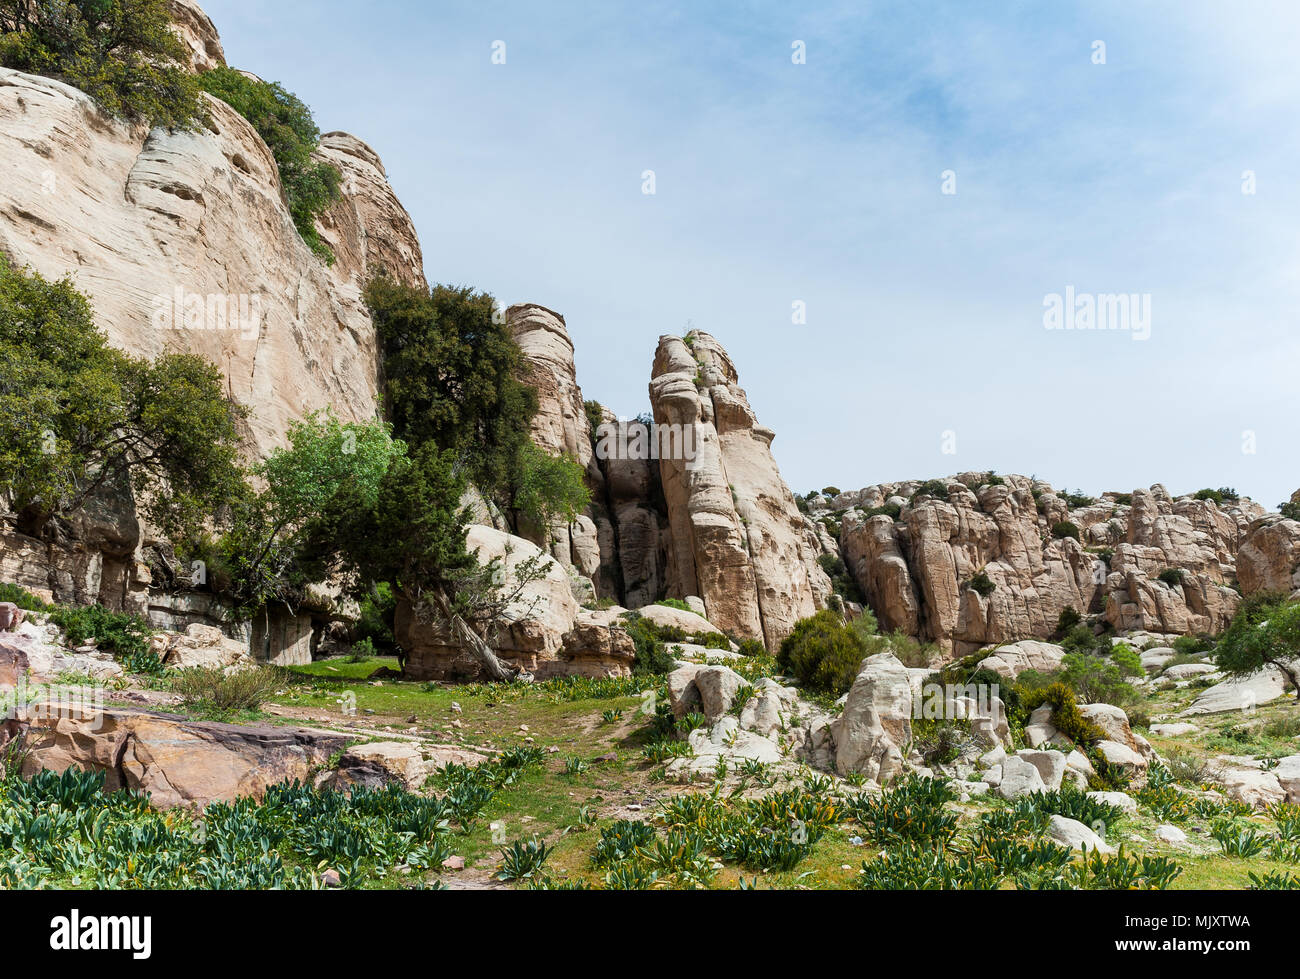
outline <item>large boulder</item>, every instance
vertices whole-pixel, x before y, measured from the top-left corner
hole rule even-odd
[[[1068,848],[1091,852],[1097,852],[1108,855],[1115,853],[1115,849],[1106,843],[1093,829],[1079,821],[1058,815],[1052,815],[1049,820],[1047,838]]]
[[[1048,791],[1038,768],[1029,761],[1018,756],[1010,756],[1002,762],[1000,774],[1000,781],[995,790],[996,794],[1006,800],[1011,801],[1028,795]]]
[[[979,668],[992,670],[1007,679],[1015,680],[1023,671],[1031,670],[1047,674],[1061,670],[1065,653],[1061,646],[1041,641],[1025,640],[999,648],[979,663]]]
[[[871,780],[883,784],[903,774],[906,750],[912,739],[913,692],[908,669],[891,653],[882,653],[866,659],[847,697],[841,716],[832,723],[830,732],[835,746],[835,764],[840,774],[863,773]]]
[[[231,801],[244,796],[260,797],[267,787],[288,780],[309,780],[313,772],[346,747],[347,737],[330,732],[288,728],[254,727],[191,721],[183,717],[140,710],[64,703],[32,706],[19,715],[27,751],[23,771],[26,776],[43,769],[61,772],[71,767],[106,773],[106,790],[126,789],[149,793],[156,808],[186,807],[201,809],[213,801]]]
[[[252,663],[248,647],[244,642],[227,637],[219,628],[200,624],[192,624],[181,634],[163,635],[162,660],[166,666],[177,669],[196,667],[223,668]]]
[[[1248,711],[1278,699],[1286,694],[1287,679],[1284,673],[1276,667],[1271,665],[1251,676],[1226,680],[1204,690],[1190,707],[1182,712],[1182,716],[1193,716],[1240,711]]]

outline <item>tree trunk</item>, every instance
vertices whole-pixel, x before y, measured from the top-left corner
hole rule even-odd
[[[452,638],[471,653],[481,664],[491,679],[500,682],[513,682],[518,676],[520,671],[504,665],[487,644],[462,617],[454,612],[449,598],[440,590],[435,590],[430,593],[435,604],[452,633]]]

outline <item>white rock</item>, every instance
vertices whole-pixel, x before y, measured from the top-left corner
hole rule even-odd
[[[1128,794],[1121,792],[1088,792],[1087,796],[1105,804],[1118,807],[1128,814],[1135,814],[1138,810],[1138,803]]]
[[[1074,849],[1099,852],[1103,854],[1112,854],[1116,851],[1111,847],[1092,829],[1081,822],[1058,815],[1052,815],[1049,820],[1047,834],[1050,839],[1060,844]]]
[[[1011,800],[1047,790],[1038,769],[1031,763],[1017,756],[1012,756],[1007,758],[1001,767],[1001,778],[996,788],[996,792],[1002,799]]]
[[[1154,834],[1157,840],[1172,845],[1184,845],[1187,841],[1187,837],[1186,833],[1177,827],[1169,824],[1164,824],[1157,827]]]

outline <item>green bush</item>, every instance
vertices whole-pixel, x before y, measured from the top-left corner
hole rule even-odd
[[[36,596],[17,585],[9,583],[0,583],[0,603],[12,604],[25,611],[44,612],[50,607]]]
[[[973,576],[970,581],[966,583],[966,587],[977,592],[982,597],[987,598],[996,591],[997,586],[989,577],[985,571],[980,571]]]
[[[219,67],[202,74],[198,79],[202,88],[228,104],[252,124],[274,154],[293,221],[304,241],[320,258],[332,265],[336,257],[316,230],[316,219],[340,198],[341,174],[335,166],[312,159],[321,135],[309,108],[279,84],[253,79],[231,68]]]
[[[847,601],[860,605],[865,604],[865,599],[856,580],[849,572],[843,560],[838,555],[830,554],[824,554],[818,557],[818,562],[823,571],[830,577],[834,593]]]
[[[948,483],[942,480],[929,480],[922,484],[910,499],[914,502],[924,497],[931,497],[943,501],[947,501],[949,496]]]
[[[0,65],[20,71],[57,78],[87,93],[107,114],[135,123],[188,130],[205,120],[199,86],[188,70],[190,55],[184,43],[173,33],[169,0],[0,0]]]
[[[1081,540],[1080,529],[1074,523],[1067,521],[1062,521],[1055,524],[1052,529],[1052,534],[1055,539],[1073,539],[1077,541]]]
[[[1217,642],[1210,636],[1202,634],[1198,635],[1179,636],[1174,642],[1172,647],[1179,656],[1192,657],[1202,653],[1214,651]]]
[[[823,611],[797,623],[791,634],[782,642],[777,658],[778,668],[796,678],[802,686],[837,696],[844,694],[851,688],[868,653],[867,646],[859,632],[848,625],[835,612]]]
[[[153,631],[141,616],[114,612],[97,605],[84,607],[54,607],[49,614],[50,621],[62,629],[69,645],[74,647],[83,645],[93,640],[101,650],[111,652],[120,658],[138,656],[149,652],[149,639]]]
[[[1059,615],[1056,629],[1054,635],[1063,637],[1070,633],[1074,628],[1082,623],[1082,616],[1076,609],[1067,606]]]
[[[1094,723],[1086,719],[1079,710],[1077,698],[1073,689],[1058,681],[1042,690],[1030,692],[1023,697],[1023,708],[1028,714],[1045,704],[1050,705],[1052,709],[1051,723],[1062,734],[1081,746],[1091,746],[1104,739],[1104,732]]]
[[[1161,571],[1158,575],[1158,580],[1172,587],[1181,587],[1184,583],[1185,577],[1185,573],[1182,569],[1172,568],[1168,568]]]
[[[218,667],[195,667],[179,671],[172,680],[172,690],[181,695],[189,705],[209,708],[222,713],[238,711],[257,711],[280,688],[288,682],[286,671],[273,667],[261,667],[236,670],[229,673]]]

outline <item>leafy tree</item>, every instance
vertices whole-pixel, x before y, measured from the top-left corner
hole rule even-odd
[[[550,560],[543,555],[517,564],[507,585],[500,558],[483,564],[467,550],[465,536],[470,514],[458,504],[466,485],[453,452],[425,444],[410,457],[398,457],[381,480],[373,502],[368,505],[363,494],[344,488],[346,504],[332,509],[328,519],[316,525],[318,532],[338,545],[343,568],[360,580],[391,582],[394,593],[412,605],[416,615],[447,627],[453,640],[476,657],[492,680],[509,681],[519,676],[519,670],[500,661],[489,643],[507,608],[516,605],[526,586],[544,575]]]
[[[391,466],[406,455],[406,444],[393,439],[386,423],[343,423],[329,411],[290,424],[286,447],[276,450],[254,472],[266,485],[259,494],[247,488],[231,505],[229,526],[210,550],[216,586],[237,600],[247,615],[277,598],[290,603],[307,584],[328,578],[337,563],[337,545],[319,533],[319,526],[331,523],[333,510],[340,507],[374,508],[381,482]]]
[[[320,133],[309,108],[296,96],[280,85],[251,78],[233,69],[220,67],[200,75],[199,83],[205,90],[228,104],[248,120],[263,138],[275,157],[291,214],[302,238],[317,255],[332,266],[335,259],[333,252],[319,235],[314,222],[340,197],[341,175],[335,166],[312,159],[320,140]]]
[[[95,326],[90,305],[67,279],[51,283],[35,273],[15,269],[0,255],[0,492],[6,496],[23,532],[38,537],[51,518],[76,515],[97,493],[131,486],[146,515],[167,534],[192,534],[208,513],[237,495],[243,479],[238,459],[238,422],[247,413],[224,397],[219,369],[193,355],[166,354],[152,363],[114,350]]]
[[[1249,677],[1269,666],[1277,667],[1288,678],[1300,702],[1300,635],[1300,602],[1293,602],[1281,596],[1262,594],[1248,598],[1219,642],[1216,662],[1220,669],[1234,677]]]
[[[467,288],[436,286],[429,293],[381,277],[372,282],[365,293],[375,321],[382,356],[385,408],[396,435],[414,446],[430,445],[452,453],[460,472],[486,493],[505,497],[520,485],[525,447],[531,444],[530,426],[537,409],[537,394],[523,382],[524,360],[506,324],[494,314],[493,297]]]
[[[590,504],[590,492],[585,483],[585,472],[572,457],[551,457],[530,442],[521,447],[519,482],[514,495],[514,508],[535,527],[548,528],[558,523],[571,524]]]
[[[191,128],[205,118],[197,82],[187,69],[189,56],[184,44],[171,29],[172,17],[168,0],[0,0],[0,64],[16,70],[53,77],[79,88],[96,101],[105,112],[128,121],[172,128]]]

